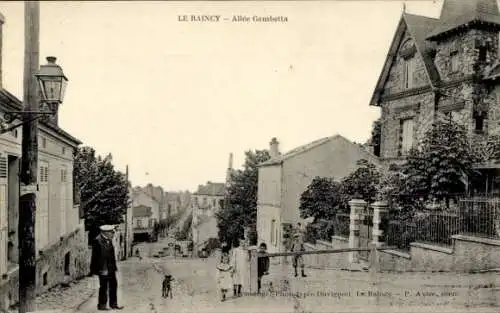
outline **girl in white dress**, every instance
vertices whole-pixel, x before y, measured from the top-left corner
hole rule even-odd
[[[245,239],[240,239],[239,246],[232,250],[233,282],[233,292],[234,296],[241,297],[242,286],[243,286],[249,283],[246,280],[246,275],[249,270],[249,256],[247,248],[247,243]]]
[[[232,288],[232,269],[229,251],[229,247],[227,245],[223,245],[221,251],[220,259],[217,265],[217,286],[221,293],[221,301],[226,301],[226,294],[228,290]]]

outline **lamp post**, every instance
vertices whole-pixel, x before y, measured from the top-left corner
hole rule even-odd
[[[26,54],[24,111],[6,111],[4,117],[6,122],[10,123],[16,119],[22,119],[21,123],[5,129],[1,132],[8,131],[19,126],[23,126],[22,139],[22,157],[20,177],[19,224],[18,226],[19,248],[19,313],[23,313],[35,311],[36,283],[36,250],[35,235],[36,213],[36,193],[38,189],[37,181],[38,167],[38,119],[53,115],[57,117],[58,107],[62,102],[66,86],[68,81],[61,68],[55,63],[56,57],[47,57],[48,64],[41,66],[37,72],[33,75],[33,65],[38,63],[29,52],[31,47],[27,47]],[[26,2],[29,9],[38,11],[38,2]],[[41,95],[40,101],[37,96]]]
[[[60,105],[63,101],[68,80],[64,74],[61,67],[55,63],[57,58],[53,56],[46,57],[48,64],[40,66],[40,69],[33,75],[36,79],[39,87],[35,90],[40,90],[41,98],[39,101],[35,101],[36,105],[33,109],[28,103],[24,103],[24,110],[20,111],[5,111],[3,118],[4,123],[9,124],[16,120],[23,120],[19,123],[10,126],[0,125],[0,134],[2,134],[24,125],[35,121],[41,118],[47,121],[49,116],[53,116],[56,117]],[[34,90],[33,92],[38,92]]]

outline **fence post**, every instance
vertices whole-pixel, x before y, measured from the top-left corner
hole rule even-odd
[[[377,247],[381,246],[384,243],[380,242],[380,237],[382,236],[383,232],[380,228],[381,220],[383,216],[387,213],[388,209],[388,203],[384,201],[377,201],[371,205],[374,210],[373,218],[372,239],[372,243]]]
[[[361,215],[364,211],[367,204],[364,200],[360,199],[353,199],[349,201],[350,209],[350,224],[349,247],[352,248],[359,248],[360,242],[359,236],[360,234],[360,221]],[[349,252],[349,263],[359,263],[359,252]]]
[[[249,291],[252,295],[253,294],[257,293],[258,289],[257,283],[258,279],[258,257],[257,250],[255,249],[251,249],[250,251],[249,249],[250,255],[250,278]]]

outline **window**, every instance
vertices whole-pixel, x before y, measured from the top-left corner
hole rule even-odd
[[[42,148],[46,148],[46,138],[42,138]]]
[[[459,64],[458,55],[458,51],[452,51],[450,55],[450,62],[451,72],[458,72],[459,70]]]
[[[142,228],[143,227],[142,222],[142,220],[141,219],[137,219],[137,226],[138,228]]]
[[[413,58],[409,58],[404,61],[404,88],[406,89],[414,88],[413,75],[415,68],[415,59]]]
[[[275,244],[275,239],[276,241],[275,234],[276,224],[276,220],[273,219],[271,222],[271,230],[270,228],[271,236],[271,243],[274,244]]]
[[[48,283],[48,274],[49,273],[45,272],[43,274],[43,284],[45,287]]]
[[[479,52],[478,50],[479,55],[478,58],[480,62],[485,62],[487,57],[487,48],[486,46],[482,46],[478,48]]]
[[[64,155],[65,155],[66,149],[67,148],[63,147],[62,147],[61,151],[62,149],[61,153]]]
[[[70,275],[70,252],[68,252],[65,254],[64,263],[64,271],[65,275]]]
[[[18,131],[19,130],[15,129],[11,131],[12,136],[16,138],[18,137]]]
[[[484,114],[480,114],[474,113],[474,120],[475,126],[474,131],[477,133],[482,133],[484,130],[484,121],[485,117]]]
[[[405,120],[401,120],[401,135],[400,139],[401,143],[400,147],[401,149],[401,155],[406,155],[407,153],[411,148],[413,144],[414,127],[414,123],[413,119],[403,119]]]
[[[41,165],[40,168],[40,173],[39,182],[48,182],[48,166],[45,166]]]
[[[61,169],[61,182],[67,182],[67,170],[65,169]]]

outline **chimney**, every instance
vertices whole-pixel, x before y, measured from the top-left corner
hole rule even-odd
[[[229,157],[228,169],[231,170],[233,169],[233,153],[231,153],[230,152]]]
[[[279,147],[279,142],[278,142],[276,137],[273,137],[270,142],[270,153],[271,159],[275,159],[279,157],[280,156]]]
[[[2,69],[3,49],[3,25],[5,21],[5,17],[0,13],[0,89],[4,88],[3,87],[3,79],[2,81],[3,73]]]

